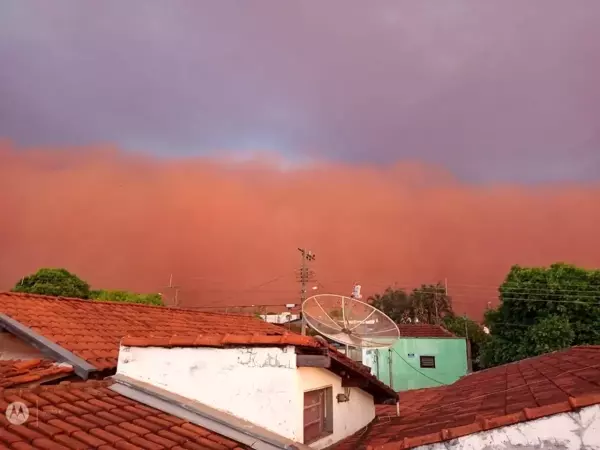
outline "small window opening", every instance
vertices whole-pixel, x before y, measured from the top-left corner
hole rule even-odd
[[[333,416],[332,387],[310,391],[304,393],[304,443],[307,444],[314,442],[332,433],[333,433]]]
[[[420,367],[423,368],[436,368],[436,364],[435,357],[433,356],[420,356]]]

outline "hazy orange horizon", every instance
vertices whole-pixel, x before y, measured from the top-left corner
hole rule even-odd
[[[166,288],[171,273],[175,284],[180,285],[181,305],[283,304],[297,302],[299,288],[294,271],[300,264],[299,246],[311,249],[318,257],[312,265],[320,292],[350,293],[353,282],[360,281],[366,296],[392,285],[406,287],[446,280],[457,311],[477,315],[496,298],[496,290],[511,265],[545,265],[562,260],[587,267],[599,267],[600,186],[596,184],[526,185],[495,184],[475,185],[462,183],[440,168],[401,162],[387,167],[342,165],[325,162],[284,170],[269,156],[243,163],[214,159],[162,159],[123,152],[112,146],[58,149],[18,149],[6,142],[0,145],[0,249],[0,289],[10,289],[18,279],[42,267],[65,267],[99,288],[157,291],[170,295]]]

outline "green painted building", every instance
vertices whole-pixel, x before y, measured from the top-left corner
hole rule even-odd
[[[454,336],[450,332],[439,326],[426,324],[401,324],[400,329],[400,337],[391,347],[363,349],[362,363],[370,367],[373,374],[379,379],[397,391],[401,391],[431,387],[452,383],[469,372],[469,359],[466,339]]]

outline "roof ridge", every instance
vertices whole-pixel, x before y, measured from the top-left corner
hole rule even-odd
[[[498,369],[498,367],[505,367],[515,365],[532,360],[538,358],[559,353],[567,352],[572,350],[593,349],[600,349],[600,345],[579,345],[575,346],[572,346],[533,356],[495,366],[483,369],[475,372],[469,373],[458,380],[475,375],[479,374],[484,373],[491,370]]]
[[[152,305],[140,303],[135,303],[89,299],[85,299],[73,297],[57,296],[53,296],[41,294],[37,294],[22,292],[4,291],[0,291],[0,296],[4,295],[26,297],[34,297],[41,300],[57,300],[73,302],[78,302],[100,304],[109,304],[127,307],[134,307],[165,310],[193,312],[199,314],[222,316],[232,316],[239,317],[240,314],[216,312],[210,311],[200,311],[191,307],[182,307],[163,305]]]
[[[471,424],[446,427],[433,433],[401,438],[396,441],[391,440],[380,445],[367,445],[366,450],[395,450],[402,447],[407,449],[444,442],[484,431],[488,431],[508,426],[540,419],[558,414],[574,411],[600,403],[600,394],[584,394],[573,396],[569,395],[567,401],[559,401],[536,407],[525,407],[518,411],[500,416],[480,417]],[[377,416],[372,423],[381,420]]]

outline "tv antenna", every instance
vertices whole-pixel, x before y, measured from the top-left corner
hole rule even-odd
[[[338,343],[345,345],[348,354],[348,347],[364,348],[373,347],[390,347],[400,336],[400,332],[396,323],[384,313],[376,308],[351,296],[350,297],[334,294],[317,294],[304,301],[302,305],[302,315],[307,325],[321,335]],[[360,296],[360,286],[356,283],[352,294]]]

